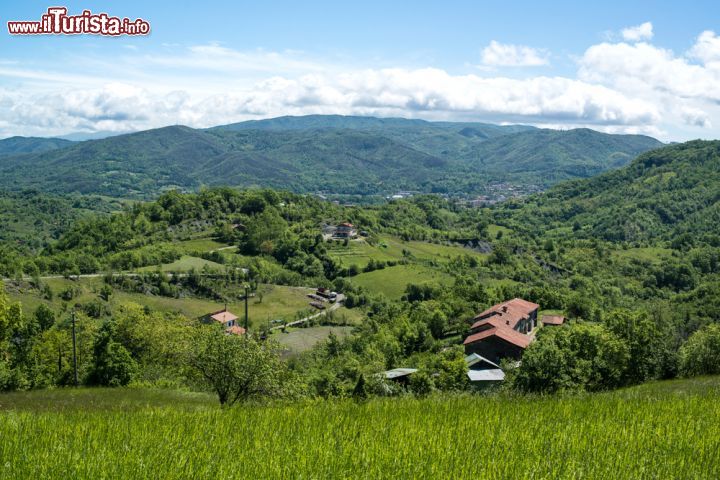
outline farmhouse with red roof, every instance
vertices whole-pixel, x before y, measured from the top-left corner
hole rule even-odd
[[[519,298],[517,298],[493,306],[476,316],[469,335],[464,342],[466,354],[477,354],[495,363],[504,358],[519,359],[524,351],[533,339],[532,333],[537,326],[537,316],[539,305]]]
[[[353,224],[348,222],[338,224],[332,237],[339,238],[354,238],[357,236],[357,232]]]

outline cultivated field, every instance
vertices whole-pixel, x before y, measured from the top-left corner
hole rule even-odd
[[[661,479],[677,478],[712,479],[720,477],[720,379],[702,378],[694,380],[656,383],[612,393],[563,397],[453,396],[443,398],[374,400],[363,403],[348,401],[324,401],[262,406],[240,405],[228,410],[220,409],[209,395],[138,389],[88,390],[17,393],[0,395],[0,466],[2,478],[133,478],[137,479],[210,478],[386,478],[493,479],[554,478]]]

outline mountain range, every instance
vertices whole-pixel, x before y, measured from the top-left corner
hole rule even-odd
[[[639,154],[663,145],[657,139],[638,135],[610,135],[587,129],[560,131],[517,125],[504,126],[479,123],[437,122],[410,119],[311,115],[244,122],[205,129],[173,126],[81,142],[63,140],[14,137],[0,141],[0,188],[13,189],[33,188],[52,193],[90,193],[129,198],[148,198],[168,189],[194,190],[204,185],[257,186],[280,188],[301,192],[323,191],[342,194],[388,194],[400,189],[466,195],[484,192],[491,182],[508,182],[521,187],[531,185],[545,188],[562,180],[588,177],[626,164]]]

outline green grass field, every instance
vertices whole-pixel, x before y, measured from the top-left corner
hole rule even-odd
[[[278,331],[270,337],[277,341],[286,349],[288,355],[295,355],[307,351],[320,342],[328,338],[331,332],[339,338],[347,337],[352,331],[353,327],[349,326],[319,326],[314,327],[290,329],[285,333]]]
[[[468,248],[457,245],[445,245],[416,241],[403,241],[395,237],[381,237],[377,245],[371,245],[362,240],[354,241],[345,246],[338,242],[331,246],[330,255],[344,266],[356,265],[361,268],[365,267],[371,259],[378,261],[396,261],[405,258],[403,250],[412,253],[412,258],[420,260],[446,261],[454,257],[465,254],[484,258],[485,255]]]
[[[309,299],[305,296],[315,290],[306,288],[271,285],[261,285],[258,291],[263,297],[261,303],[259,295],[249,300],[248,310],[251,327],[257,328],[272,319],[282,319],[286,321],[291,321],[306,313],[312,313],[308,304]],[[223,304],[206,299],[198,298],[182,298],[178,299],[158,296],[151,296],[133,293],[118,292],[114,295],[116,303],[121,303],[129,301],[148,306],[153,310],[174,312],[178,312],[189,318],[196,318],[210,312],[219,310],[223,308]],[[227,304],[228,309],[240,317],[242,322],[244,316],[244,301],[232,301]]]
[[[208,252],[228,247],[228,245],[214,240],[211,238],[196,238],[198,239],[187,240],[174,243],[173,245],[182,251],[189,254],[195,252]]]
[[[287,478],[456,479],[714,479],[720,477],[720,381],[717,377],[649,384],[612,393],[558,397],[475,396],[381,399],[360,403],[349,401],[308,401],[297,404],[243,405],[221,410],[212,398],[201,394],[137,389],[55,390],[0,395],[0,477],[5,478],[151,479],[222,478],[283,479]]]
[[[652,263],[660,263],[664,258],[671,258],[672,250],[668,249],[652,247],[648,247],[644,248],[631,248],[624,250],[616,250],[612,252],[613,255],[621,258],[634,259],[651,262]]]
[[[160,267],[161,271],[166,272],[187,272],[193,269],[200,271],[206,266],[213,269],[222,271],[226,268],[221,264],[201,258],[185,255],[182,256],[182,257],[174,262],[167,264],[162,264]],[[138,271],[145,272],[152,272],[157,271],[158,266],[146,266],[148,267],[139,268]]]
[[[256,328],[272,319],[294,320],[299,316],[310,312],[307,295],[315,290],[309,288],[269,285],[260,285],[257,296],[249,300],[249,315],[251,326]],[[161,312],[178,312],[189,318],[195,318],[223,308],[222,303],[202,298],[175,298],[147,295],[139,293],[131,293],[115,290],[108,303],[111,311],[120,304],[131,302],[139,304]],[[35,290],[27,290],[19,291],[10,287],[5,288],[11,300],[20,302],[25,312],[32,313],[42,303],[50,305],[60,312],[63,302],[58,293],[69,287],[77,287],[80,293],[70,303],[86,303],[98,298],[98,293],[104,279],[97,277],[71,280],[61,278],[45,279],[55,294],[52,302],[42,299]],[[244,301],[235,301],[227,304],[230,310],[242,318],[244,314]],[[262,301],[259,300],[262,292]]]
[[[443,272],[418,265],[399,265],[361,274],[350,278],[350,281],[354,284],[365,288],[368,292],[385,295],[389,299],[398,299],[403,295],[408,284],[424,284],[433,283],[437,284],[451,281],[451,277]]]

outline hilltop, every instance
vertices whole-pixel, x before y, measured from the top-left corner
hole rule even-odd
[[[30,153],[40,153],[70,146],[74,143],[68,140],[57,138],[29,137],[14,136],[0,140],[0,156]]]

